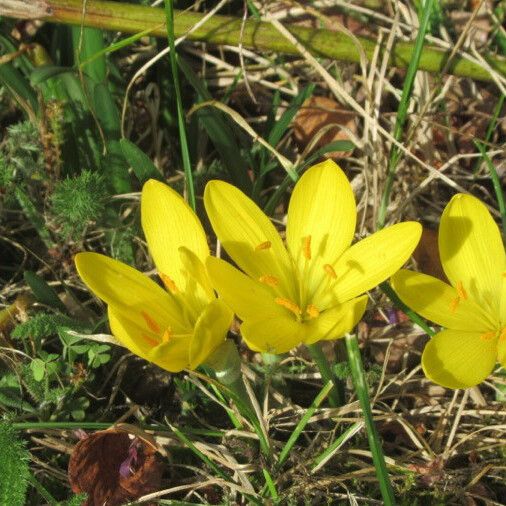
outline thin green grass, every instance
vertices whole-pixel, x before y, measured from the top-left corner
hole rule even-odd
[[[177,111],[177,118],[182,159],[184,170],[186,186],[186,190],[188,195],[188,203],[195,212],[196,208],[196,199],[194,181],[186,132],[186,124],[184,110],[182,101],[175,44],[173,0],[164,0],[167,31],[167,37],[170,50],[169,55],[172,78],[174,86]]]

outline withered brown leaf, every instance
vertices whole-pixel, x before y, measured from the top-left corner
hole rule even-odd
[[[69,462],[68,475],[72,490],[76,493],[88,493],[88,498],[83,506],[118,506],[144,495],[160,489],[163,468],[154,448],[139,438],[131,439],[126,431],[111,429],[94,433],[79,441],[74,449]]]

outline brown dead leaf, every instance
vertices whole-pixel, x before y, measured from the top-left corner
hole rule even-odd
[[[350,140],[348,133],[340,127],[347,127],[351,132],[356,133],[356,125],[354,113],[341,109],[338,103],[331,99],[324,97],[311,97],[305,101],[295,117],[293,124],[293,131],[295,140],[301,149],[305,149],[308,144],[324,129],[328,126],[328,131],[322,134],[317,141],[314,147],[316,149],[320,148],[332,142],[340,140]],[[327,153],[325,156],[329,158],[343,158],[351,156],[352,152],[335,151]]]
[[[68,475],[72,490],[76,493],[88,493],[88,497],[83,506],[118,506],[159,489],[163,470],[154,448],[137,438],[131,440],[127,432],[113,429],[94,433],[78,442],[73,451],[69,464]]]

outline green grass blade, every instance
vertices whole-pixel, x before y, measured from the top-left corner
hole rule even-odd
[[[369,393],[359,349],[358,341],[355,335],[347,335],[345,339],[348,355],[348,359],[352,374],[355,390],[361,406],[367,431],[367,435],[379,484],[382,497],[385,505],[390,506],[395,505],[395,500],[386,465],[380,440],[373,419],[369,398]]]
[[[276,487],[272,478],[269,472],[266,468],[263,468],[262,471],[266,482],[267,488],[274,503],[278,503],[279,501],[279,496]]]
[[[176,55],[174,29],[174,23],[173,0],[164,0],[167,31],[167,37],[170,50],[169,56],[176,99],[178,124],[182,158],[185,176],[186,185],[186,189],[188,193],[188,201],[191,208],[196,211],[196,203],[195,190],[187,140],[186,133],[185,117],[183,108]]]
[[[313,463],[312,470],[314,470],[320,466],[351,437],[360,430],[363,424],[361,422],[357,422],[344,431],[341,435],[337,438],[320,454],[315,458]]]
[[[406,121],[408,108],[414,81],[418,69],[426,35],[430,22],[434,0],[426,0],[423,7],[423,13],[410,62],[407,70],[397,114],[393,137],[400,142]],[[381,229],[385,226],[386,215],[398,162],[400,158],[400,152],[396,145],[392,144],[387,169],[387,178],[378,213],[377,227]]]
[[[280,453],[276,466],[277,470],[281,467],[288,457],[295,443],[300,436],[305,427],[316,410],[333,389],[333,385],[332,381],[328,381],[312,402],[290,436]]]

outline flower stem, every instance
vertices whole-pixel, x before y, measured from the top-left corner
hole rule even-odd
[[[228,339],[206,360],[206,365],[213,369],[217,379],[223,386],[235,403],[239,411],[252,425],[259,438],[260,446],[262,453],[266,456],[270,457],[271,451],[267,435],[263,429],[259,414],[256,411],[246,387],[242,376],[241,367],[241,360],[235,344],[232,340]]]
[[[113,31],[135,33],[150,29],[153,36],[166,37],[166,32],[163,14],[160,9],[123,2],[88,0],[83,11],[83,0],[44,0],[44,21],[96,27]],[[239,17],[215,15],[190,35],[188,39],[204,41],[214,44],[236,45],[241,43],[243,47],[262,51],[273,51],[289,54],[298,54],[297,49],[288,41],[268,22],[250,19],[245,22]],[[376,49],[376,41],[362,37],[350,37],[343,32],[288,25],[291,33],[315,56],[337,60],[359,62],[362,49],[369,59],[373,59]],[[493,81],[492,76],[486,67],[456,54],[447,72],[454,75],[469,77],[479,80]],[[444,68],[448,57],[447,51],[438,48],[425,46],[421,55],[418,69],[438,73]],[[405,69],[414,58],[414,44],[407,42],[398,42],[391,48],[389,65]],[[204,17],[205,13],[174,11],[174,33],[177,38],[186,33]],[[33,0],[18,1],[19,8],[15,13],[0,5],[0,15],[8,15],[23,19],[33,17],[34,7]],[[483,56],[492,69],[501,75],[506,74],[506,60],[485,53]],[[360,43],[360,51],[356,44],[357,39]]]
[[[324,385],[329,381],[332,381],[334,388],[330,391],[328,396],[329,400],[329,404],[333,407],[338,407],[343,405],[344,401],[344,386],[341,380],[338,379],[333,372],[331,367],[324,353],[323,352],[319,343],[314,343],[316,344],[307,345],[307,347],[320,372]]]
[[[368,386],[366,380],[357,339],[355,335],[348,335],[345,338],[348,355],[349,364],[351,369],[354,385],[363,413],[370,448],[384,504],[388,506],[395,505],[395,500],[386,465],[382,448],[373,418],[369,398]]]

